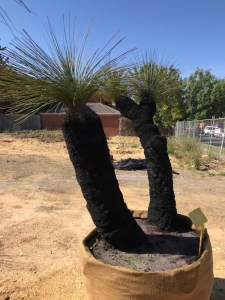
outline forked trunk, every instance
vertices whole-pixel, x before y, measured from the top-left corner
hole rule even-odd
[[[171,232],[177,230],[177,215],[175,197],[173,189],[173,179],[172,170],[167,151],[167,142],[165,137],[161,136],[159,131],[156,125],[154,125],[153,118],[156,108],[155,102],[153,100],[147,99],[138,105],[131,99],[127,97],[119,97],[116,101],[117,108],[125,118],[126,117],[132,121],[136,132],[140,139],[145,155],[147,163],[147,169],[150,191],[150,202],[148,210],[148,223],[157,227],[159,230]]]
[[[114,170],[110,160],[110,155],[106,139],[100,119],[96,113],[86,106],[78,106],[68,111],[65,116],[62,127],[63,132],[70,158],[75,170],[77,180],[80,185],[83,195],[87,202],[87,208],[100,235],[108,242],[116,248],[122,250],[136,248],[142,244],[145,239],[145,235],[132,216],[123,199]]]

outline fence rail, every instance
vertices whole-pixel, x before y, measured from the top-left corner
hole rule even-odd
[[[225,118],[214,118],[210,119],[198,120],[189,121],[185,121],[177,122],[174,129],[174,136],[181,138],[187,136],[192,136],[198,138],[201,143],[207,145],[207,152],[212,152],[219,155],[225,154]]]
[[[16,124],[16,121],[17,117],[15,116],[3,114],[0,114],[0,131],[4,131],[9,130],[9,131],[18,130],[40,130],[41,128],[41,122],[40,115],[35,115],[31,116],[22,123],[19,125]],[[22,115],[19,116],[22,117]]]

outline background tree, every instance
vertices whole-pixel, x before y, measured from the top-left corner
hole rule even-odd
[[[2,64],[5,60],[4,56],[3,51],[6,50],[6,47],[4,47],[0,46],[0,64]]]
[[[210,118],[215,115],[216,111],[216,103],[213,102],[216,100],[215,95],[212,99],[212,92],[214,88],[218,82],[218,80],[215,76],[211,74],[210,70],[205,70],[197,68],[195,72],[189,76],[190,77],[184,80],[186,85],[185,90],[185,100],[187,107],[187,116],[190,121],[196,119],[200,120]]]
[[[184,84],[183,80],[181,76],[181,71],[178,69],[174,69],[172,65],[169,67],[164,67],[168,77],[168,86],[172,80],[172,82],[177,80],[177,83],[175,83],[175,91],[172,90],[170,96],[169,93],[164,97],[157,102],[157,109],[156,113],[154,117],[154,121],[156,125],[164,127],[164,128],[173,127],[177,120],[184,120],[186,117],[186,106],[184,100]],[[165,87],[170,91],[170,87]]]
[[[213,114],[214,116],[224,118],[225,116],[225,79],[220,79],[214,86],[211,93],[211,100],[213,108],[212,109],[214,114]]]

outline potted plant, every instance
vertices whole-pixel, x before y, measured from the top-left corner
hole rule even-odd
[[[121,93],[121,75],[128,66],[121,65],[121,61],[127,53],[110,60],[110,56],[117,43],[106,53],[99,51],[88,52],[84,51],[90,29],[89,27],[79,48],[73,35],[64,35],[64,44],[60,44],[49,21],[47,27],[50,55],[41,49],[28,34],[24,31],[21,39],[15,38],[12,49],[6,49],[6,54],[9,59],[6,70],[0,73],[0,90],[4,92],[4,99],[13,98],[9,111],[18,114],[23,114],[20,121],[43,108],[63,104],[68,110],[63,121],[62,128],[70,158],[75,170],[77,180],[87,203],[87,208],[101,238],[114,248],[123,251],[137,248],[146,243],[147,238],[144,232],[125,203],[116,178],[114,169],[111,164],[109,150],[100,119],[97,114],[85,105],[89,98],[99,93],[106,95],[113,85],[114,96],[118,96],[116,90]],[[172,290],[183,291],[182,299],[195,299],[195,295],[199,296],[203,295],[207,299],[212,283],[212,265],[210,262],[205,268],[205,262],[210,260],[211,255],[209,242],[205,244],[206,249],[194,269],[190,266],[184,270],[179,269],[174,276],[169,273],[141,272],[135,272],[109,266],[96,260],[89,251],[88,246],[93,237],[93,233],[85,239],[81,248],[83,265],[82,269],[90,299],[152,299],[178,299]],[[148,92],[141,96],[139,105],[126,96],[117,97],[117,106],[121,113],[132,121],[144,147],[148,166],[151,199],[148,211],[148,222],[158,230],[170,232],[177,229],[177,214],[172,179],[172,171],[166,149],[166,139],[160,136],[158,129],[153,122],[155,110],[154,96]],[[198,289],[195,282],[200,277],[209,279],[209,283],[203,294],[202,284]],[[185,287],[185,282],[181,282],[181,289],[175,289],[177,280],[182,276],[193,283]],[[133,89],[136,80],[134,75],[129,75]],[[137,293],[137,287],[139,286],[148,290]],[[102,291],[102,282],[107,282],[105,292]],[[110,285],[113,279],[119,286]],[[143,92],[143,87],[138,90]],[[154,290],[154,296],[150,295]],[[118,290],[116,294],[111,293]]]
[[[134,97],[136,102],[128,97],[121,96],[116,99],[116,106],[123,116],[132,121],[134,129],[139,137],[144,150],[146,160],[150,191],[150,202],[147,212],[134,211],[132,215],[138,219],[144,218],[152,230],[170,234],[175,231],[179,230],[183,223],[191,230],[191,223],[189,218],[177,214],[175,198],[173,187],[173,178],[171,166],[167,151],[167,142],[165,137],[160,135],[159,131],[153,120],[156,110],[156,102],[160,101],[162,97],[171,98],[177,93],[179,93],[180,87],[177,70],[156,65],[155,60],[146,56],[142,61],[137,63],[133,71],[130,72],[129,80],[130,88]],[[118,266],[107,265],[94,258],[90,250],[96,245],[96,238],[98,242],[97,232],[93,231],[84,240],[81,246],[82,260],[82,271],[84,275],[84,282],[90,299],[185,299],[187,300],[198,299],[206,300],[210,298],[213,282],[212,252],[210,242],[207,233],[202,255],[197,261],[189,265],[171,270],[159,271],[153,272],[144,270],[138,271]],[[118,251],[112,251],[114,261]],[[99,249],[94,252],[96,253],[102,249]],[[153,247],[150,243],[149,248]],[[154,250],[149,253],[155,253]]]

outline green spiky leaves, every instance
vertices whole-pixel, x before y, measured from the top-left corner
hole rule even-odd
[[[49,21],[46,24],[48,52],[42,49],[30,36],[24,29],[21,38],[15,37],[11,44],[12,48],[6,50],[5,54],[8,58],[9,63],[5,69],[0,71],[0,89],[4,100],[10,99],[10,111],[17,114],[25,114],[28,116],[37,112],[44,107],[48,107],[56,103],[61,104],[67,107],[72,107],[85,104],[95,94],[104,95],[109,98],[112,91],[112,86],[116,87],[121,85],[121,75],[127,67],[122,62],[125,57],[131,50],[111,60],[112,52],[122,40],[120,40],[111,46],[110,45],[115,36],[101,49],[92,50],[92,48],[87,48],[87,41],[90,33],[91,25],[88,28],[81,42],[79,42],[78,33],[75,28],[75,22],[69,22],[68,26],[63,18],[63,38],[61,43]],[[117,93],[122,93],[119,87]]]
[[[129,84],[132,90],[132,94],[134,99],[138,103],[146,98],[152,99],[158,103],[163,100],[165,102],[166,98],[171,99],[171,96],[175,95],[180,89],[179,77],[180,73],[169,61],[162,59],[158,62],[157,57],[155,52],[149,53],[146,51],[143,55],[143,52],[140,56],[136,56],[136,61],[135,66],[130,72],[129,80]]]

